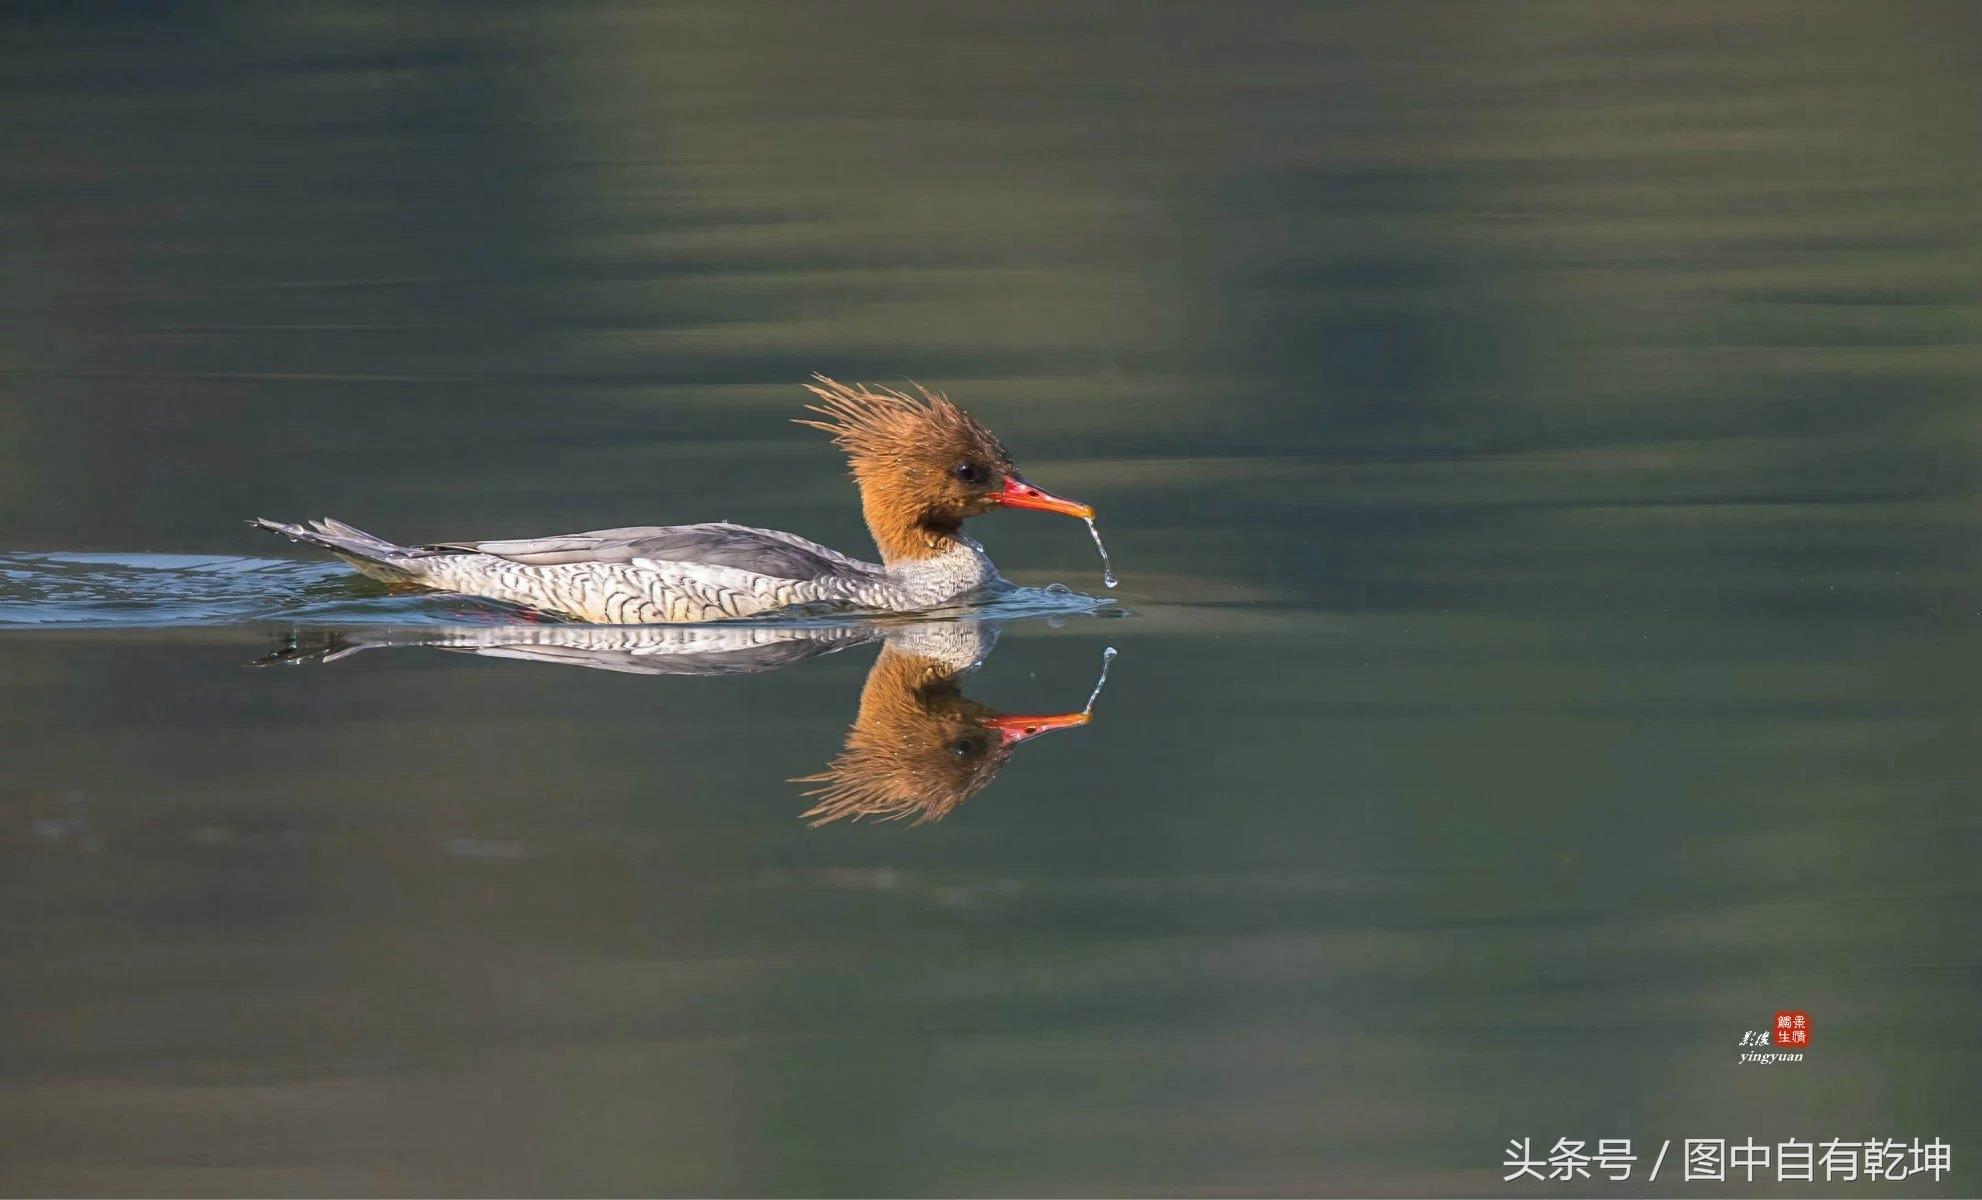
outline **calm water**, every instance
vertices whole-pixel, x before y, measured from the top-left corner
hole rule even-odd
[[[46,7],[0,36],[0,845],[7,1000],[0,1023],[0,1189],[10,1193],[1444,1193],[1500,1190],[1507,1139],[1630,1137],[1648,1162],[1663,1138],[1946,1139],[1956,1170],[1940,1182],[1836,1184],[1840,1195],[1978,1192],[1978,672],[1982,651],[1982,33],[1968,10],[1904,5],[1001,8],[329,5],[169,16]],[[991,615],[1000,637],[952,699],[1011,713],[1077,711],[1108,645],[1121,652],[1091,724],[1030,743],[938,822],[807,824],[803,777],[835,760],[890,631],[867,629],[713,678],[615,669],[488,606],[385,592],[241,522],[329,514],[407,541],[728,518],[866,550],[843,468],[817,434],[790,425],[810,372],[944,387],[998,430],[1040,485],[1095,503],[1123,585],[1110,596],[1079,523],[1010,513],[975,530],[1039,606]],[[1794,1008],[1815,1026],[1805,1062],[1743,1065],[1739,1037]]]

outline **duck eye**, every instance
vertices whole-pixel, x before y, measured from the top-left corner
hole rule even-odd
[[[953,476],[961,482],[972,486],[982,479],[982,472],[978,466],[973,463],[966,461],[959,464],[952,469]]]
[[[976,751],[977,745],[973,738],[963,737],[957,739],[950,744],[949,749],[952,755],[960,759],[968,757]]]

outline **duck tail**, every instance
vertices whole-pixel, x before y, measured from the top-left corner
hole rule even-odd
[[[289,524],[256,517],[249,524],[289,538],[294,541],[326,549],[371,576],[389,581],[403,581],[417,578],[420,572],[415,564],[418,559],[431,556],[432,552],[391,543],[342,522],[327,518],[299,524]]]

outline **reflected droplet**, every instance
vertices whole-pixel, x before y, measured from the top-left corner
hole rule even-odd
[[[1095,703],[1107,680],[1109,669],[1117,654],[1116,648],[1109,646],[1104,649],[1100,673],[1094,685],[1083,711],[1091,715]]]

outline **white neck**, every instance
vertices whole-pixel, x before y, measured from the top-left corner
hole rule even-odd
[[[973,592],[1002,579],[980,545],[970,538],[959,534],[944,552],[926,558],[898,561],[887,566],[885,575],[901,596],[901,607],[913,609],[937,606]]]

